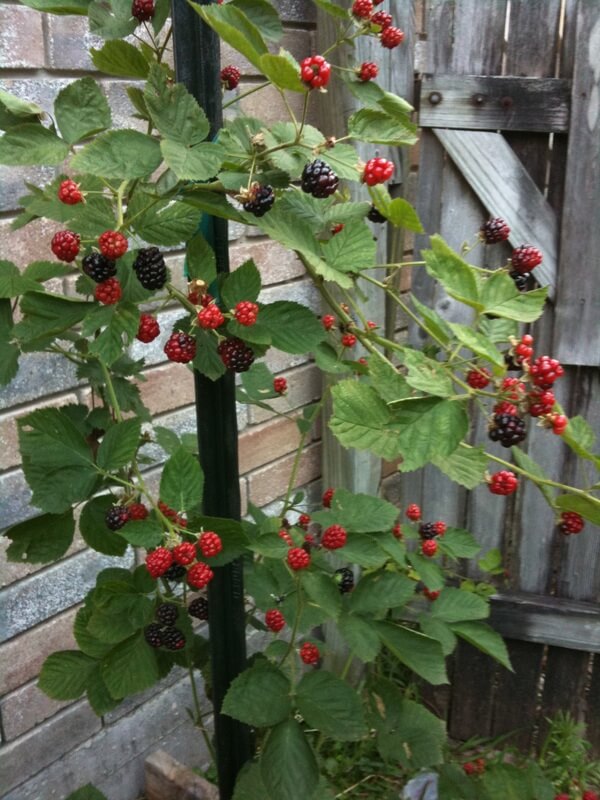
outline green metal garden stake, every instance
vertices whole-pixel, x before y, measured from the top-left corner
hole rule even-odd
[[[215,712],[215,739],[220,800],[231,800],[238,771],[252,755],[250,729],[237,720],[219,713],[224,697],[231,682],[246,667],[245,624],[242,561],[240,559],[226,566],[214,569],[215,575],[209,587],[212,689]],[[204,511],[206,515],[240,519],[240,504],[234,375],[230,372],[214,382],[195,371],[196,412],[200,459],[205,476]],[[186,2],[175,0],[172,12],[176,76],[202,105],[211,125],[211,136],[215,135],[222,123],[219,38]],[[215,252],[218,272],[229,272],[227,221],[219,218],[209,217],[203,220],[202,231]]]

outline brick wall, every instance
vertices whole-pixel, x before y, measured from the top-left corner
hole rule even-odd
[[[0,712],[1,724],[0,767],[2,800],[58,800],[89,780],[97,785],[113,800],[133,800],[143,788],[143,757],[160,746],[189,764],[201,764],[207,759],[200,737],[193,732],[185,709],[189,702],[189,685],[183,673],[175,669],[160,686],[131,699],[102,719],[96,717],[85,701],[63,704],[50,700],[35,687],[43,659],[52,651],[73,646],[71,627],[78,604],[93,583],[98,570],[110,564],[130,564],[133,555],[113,560],[87,549],[79,538],[60,563],[48,566],[9,564],[3,557],[0,587]],[[102,45],[87,30],[85,18],[44,15],[11,2],[0,4],[0,88],[31,99],[50,111],[57,92],[72,79],[93,72],[87,47]],[[90,389],[78,382],[71,366],[50,355],[30,354],[23,359],[21,372],[9,386],[0,390],[0,491],[4,526],[35,516],[36,511],[29,506],[30,495],[19,466],[15,419],[37,407],[86,401]],[[294,423],[263,410],[239,406],[241,492],[244,510],[249,498],[258,506],[273,506],[284,491],[298,436]],[[147,357],[146,383],[141,384],[142,397],[159,423],[180,432],[195,430],[195,414],[192,376],[185,368],[166,362],[161,346],[178,311],[166,309],[161,315],[162,337],[149,347],[134,346],[134,355]],[[318,308],[318,302],[297,261],[278,245],[237,224],[230,227],[232,269],[252,256],[261,270],[265,286],[261,300],[296,299]],[[53,169],[0,167],[0,233],[3,256],[22,266],[35,259],[50,259],[49,242],[56,225],[39,221],[16,232],[9,230],[25,180],[44,183],[54,178]],[[320,394],[320,380],[316,368],[303,357],[274,353],[266,359],[272,371],[286,375],[289,390],[278,406],[293,416]],[[312,51],[313,4],[305,0],[283,0],[279,4],[286,30],[283,45],[300,58]],[[307,488],[309,503],[319,497],[320,444],[317,432],[307,446],[297,483]],[[122,80],[99,78],[111,103],[116,124],[126,125],[129,109]],[[245,112],[273,120],[280,112],[275,98],[266,91],[253,94],[243,102]],[[222,62],[238,64],[244,71],[244,84],[258,81],[249,64],[225,49]],[[174,273],[181,274],[182,252],[171,251],[167,260]],[[71,293],[71,285],[58,283],[52,288]]]

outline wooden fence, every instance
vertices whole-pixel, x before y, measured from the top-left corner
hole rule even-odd
[[[427,234],[439,231],[455,249],[471,238],[489,215],[506,217],[512,229],[510,245],[533,243],[544,252],[544,264],[537,272],[541,283],[551,285],[552,300],[543,319],[533,327],[537,352],[560,358],[567,375],[556,385],[558,398],[570,417],[582,413],[600,434],[600,84],[600,2],[596,0],[425,0],[415,12],[418,69],[415,97],[422,129],[417,206]],[[596,753],[600,751],[600,530],[588,524],[581,537],[558,536],[553,514],[535,487],[524,487],[513,502],[490,495],[485,486],[466,493],[432,467],[402,478],[402,497],[421,504],[428,519],[441,518],[472,530],[485,550],[500,547],[509,573],[508,585],[494,602],[492,622],[507,638],[515,673],[510,673],[465,644],[454,657],[452,687],[428,692],[427,699],[446,720],[452,737],[493,736],[517,729],[519,744],[530,747],[543,732],[545,717],[563,708],[586,722]],[[526,448],[554,480],[578,481],[577,467],[561,439],[530,424]],[[451,321],[467,322],[464,309],[438,290],[423,271],[414,271],[412,290]],[[491,269],[505,262],[511,247],[475,248],[471,262]],[[476,421],[474,436],[486,440],[487,418],[482,414]],[[427,236],[419,236],[414,249],[427,247]],[[506,458],[506,451],[490,442],[493,451]],[[410,331],[412,342],[420,343],[419,332]]]

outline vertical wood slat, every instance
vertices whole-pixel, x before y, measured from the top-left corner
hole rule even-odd
[[[595,759],[600,759],[600,714],[598,710],[600,709],[600,657],[596,655],[594,660],[588,695],[587,699],[588,703],[586,711],[586,735],[592,746],[591,755]]]
[[[569,212],[563,219],[561,242],[561,262],[563,268],[559,277],[560,303],[557,310],[554,338],[556,356],[564,363],[593,366],[600,366],[600,183],[600,4],[581,0],[577,8],[577,43],[573,76],[572,103],[572,125],[569,139],[565,196],[565,206]]]
[[[585,688],[588,681],[588,674],[589,654],[579,651],[553,647],[549,647],[547,658],[543,692],[541,701],[540,742],[548,729],[546,719],[553,716],[559,711],[568,712],[578,721],[583,721],[585,714]]]
[[[448,721],[448,733],[453,739],[466,740],[474,736],[491,736],[492,710],[491,697],[496,665],[490,658],[461,640],[454,655],[454,681]]]

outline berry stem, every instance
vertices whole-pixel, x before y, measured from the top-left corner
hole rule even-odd
[[[127,188],[128,184],[128,180],[124,180],[118,187],[116,200],[117,204],[117,224],[116,228],[119,232],[122,229],[124,216],[123,211],[123,197]]]
[[[306,440],[310,432],[310,428],[301,433],[300,439],[296,451],[287,487],[281,515],[283,518],[287,512],[291,507],[290,500],[295,484]],[[316,406],[320,409],[322,407],[328,391],[326,388],[322,397]]]
[[[110,404],[113,408],[115,417],[118,422],[122,422],[123,419],[122,414],[116,395],[114,387],[110,373],[106,365],[100,360],[99,361],[100,366],[104,378]]]
[[[165,286],[171,296],[178,300],[188,311],[195,315],[197,314],[197,309],[191,301],[171,283],[167,282]]]
[[[190,651],[189,648],[186,652],[187,667],[191,685],[195,714],[194,722],[195,726],[199,728],[213,763],[216,763],[216,754],[211,740],[202,722],[203,716],[197,688],[194,676],[194,670]]]
[[[239,94],[233,98],[222,105],[222,109],[224,110],[233,104],[246,97],[258,91],[271,85],[271,81],[267,81],[259,85],[255,86],[248,90],[244,92]]]
[[[286,651],[280,660],[277,666],[281,667],[293,651],[303,608],[303,597],[299,575],[294,575],[296,583],[296,612],[294,622],[292,628],[289,642]]]

